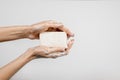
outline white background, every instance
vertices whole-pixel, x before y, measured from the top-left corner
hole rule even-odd
[[[120,80],[120,26],[120,2],[116,1],[50,1],[30,0],[0,0],[0,25],[1,27],[13,25],[28,25],[45,20],[56,20],[61,22],[75,33],[75,43],[69,55],[55,59],[38,59],[34,60],[27,64],[18,72],[10,79],[13,80]],[[0,65],[1,67],[6,64],[13,60],[26,51],[28,48],[33,47],[39,45],[39,40],[20,39],[22,40],[18,40],[0,43]]]

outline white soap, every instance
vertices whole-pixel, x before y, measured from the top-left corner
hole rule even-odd
[[[39,35],[40,37],[40,45],[43,45],[49,47],[60,47],[67,48],[67,36],[65,32],[44,32]]]

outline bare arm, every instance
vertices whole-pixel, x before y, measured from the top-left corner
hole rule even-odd
[[[0,80],[8,80],[21,68],[27,63],[31,60],[27,57],[24,57],[24,55],[19,57],[18,58],[11,62],[1,68],[0,69]]]
[[[38,47],[31,48],[27,50],[24,54],[18,57],[18,58],[11,62],[1,68],[0,69],[0,80],[8,80],[20,69],[27,63],[32,60],[36,58],[38,58],[38,56],[41,57],[48,58],[52,58],[56,57],[52,55],[50,57],[49,55],[50,53],[55,52],[60,52],[66,50],[62,48],[50,48],[43,46],[36,46]]]
[[[30,32],[31,27],[27,25],[22,25],[20,26],[15,26],[5,27],[1,27],[0,30],[0,42],[12,40],[26,38],[27,37],[29,32]]]

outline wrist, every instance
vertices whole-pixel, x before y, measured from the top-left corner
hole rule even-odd
[[[26,62],[27,61],[28,62],[36,58],[33,56],[33,54],[34,52],[30,49],[29,49],[19,57],[21,58],[21,59]]]
[[[25,27],[23,31],[24,35],[23,37],[25,38],[29,38],[29,37],[32,33],[33,28],[29,25],[25,26]]]
[[[38,27],[35,27],[35,25],[30,25],[25,32],[26,36],[25,34],[25,38],[32,39],[38,39],[39,37],[39,33],[40,31]]]

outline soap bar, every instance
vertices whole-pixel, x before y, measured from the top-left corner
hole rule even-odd
[[[49,47],[60,47],[67,48],[67,36],[65,32],[42,32],[44,33],[40,33],[39,37],[40,35],[40,45],[43,45]]]

